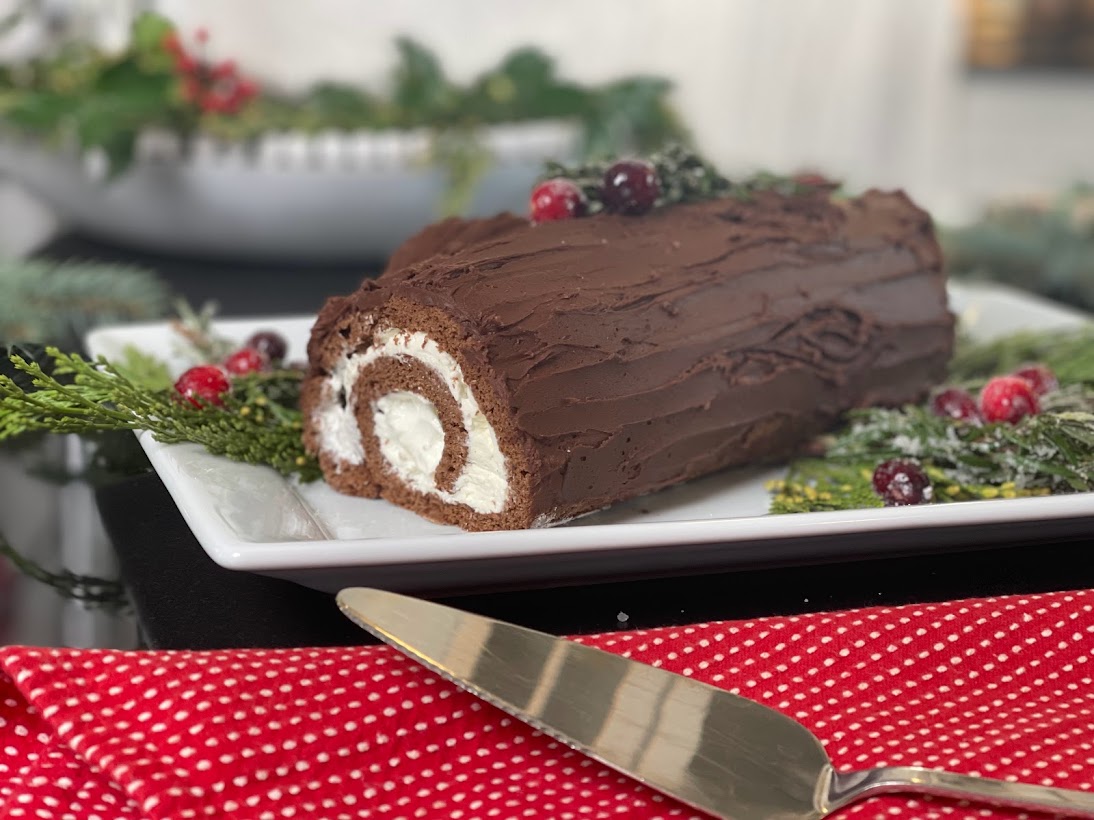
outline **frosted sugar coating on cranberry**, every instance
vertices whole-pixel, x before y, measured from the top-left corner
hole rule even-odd
[[[981,391],[979,401],[981,415],[986,421],[997,422],[1016,423],[1026,416],[1039,414],[1040,410],[1038,399],[1029,381],[1017,376],[1000,376],[990,380]]]
[[[579,186],[565,178],[554,178],[537,185],[531,193],[529,206],[531,219],[535,222],[542,222],[573,218],[584,215],[586,208],[585,198]]]
[[[230,389],[230,385],[227,375],[220,367],[213,365],[200,365],[189,369],[180,375],[174,386],[175,392],[197,409],[209,405],[221,406],[223,397]]]
[[[933,498],[933,489],[929,479],[923,469],[916,462],[900,459],[891,459],[878,465],[873,474],[872,481],[874,489],[885,501],[886,506],[902,506],[915,505],[930,502]]]

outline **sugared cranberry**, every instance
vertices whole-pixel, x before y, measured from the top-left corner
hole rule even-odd
[[[936,416],[952,418],[958,420],[980,420],[980,415],[976,401],[967,391],[957,388],[948,388],[935,395],[931,402],[931,411]]]
[[[872,481],[874,489],[883,499],[887,506],[900,506],[915,505],[930,502],[933,497],[933,489],[926,474],[920,466],[914,462],[900,459],[892,459],[879,464],[873,474]]]
[[[638,160],[622,160],[614,164],[606,171],[603,182],[602,195],[605,206],[613,212],[635,215],[645,213],[652,208],[660,194],[660,185],[654,167],[646,162]]]
[[[214,365],[200,365],[189,369],[182,374],[175,383],[174,388],[177,393],[195,407],[200,408],[208,404],[221,406],[223,397],[230,389],[230,382],[222,369]]]
[[[986,421],[1016,423],[1026,416],[1040,413],[1039,403],[1032,387],[1026,379],[1015,376],[1002,376],[991,379],[981,390],[979,403],[981,415]]]
[[[254,333],[245,343],[244,347],[253,349],[265,354],[270,362],[274,364],[280,363],[287,356],[288,345],[286,339],[275,331],[265,330]]]
[[[243,375],[260,371],[266,369],[269,365],[269,358],[263,353],[251,347],[244,347],[228,356],[224,362],[225,370],[234,375]]]
[[[1058,389],[1059,383],[1057,378],[1050,368],[1042,364],[1027,364],[1015,371],[1012,375],[1027,381],[1035,394],[1039,396]]]
[[[535,222],[545,222],[582,216],[586,210],[586,202],[583,192],[577,184],[566,178],[553,178],[537,185],[531,193],[529,206],[531,219]]]

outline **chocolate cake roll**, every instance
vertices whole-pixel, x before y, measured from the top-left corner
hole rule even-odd
[[[823,191],[789,196],[767,191],[745,199],[723,198],[656,209],[641,216],[609,214],[535,224],[512,214],[481,220],[450,219],[423,230],[395,253],[385,274],[348,296],[329,299],[313,328],[303,399],[306,445],[318,455],[327,481],[340,492],[387,499],[432,519],[474,530],[547,526],[720,469],[785,457],[852,407],[917,401],[944,376],[954,337],[939,247],[929,217],[901,193],[869,192],[858,198],[836,202]]]

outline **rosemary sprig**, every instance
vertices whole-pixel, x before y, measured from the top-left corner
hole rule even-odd
[[[10,358],[16,370],[30,378],[34,391],[23,390],[11,377],[0,375],[0,441],[28,432],[85,433],[106,430],[149,430],[157,440],[166,443],[194,442],[202,445],[212,453],[247,463],[268,465],[285,475],[297,475],[303,482],[318,479],[321,474],[315,459],[304,451],[301,436],[302,423],[292,387],[303,378],[299,371],[278,371],[268,374],[255,374],[237,379],[223,407],[195,407],[175,399],[168,390],[151,390],[133,381],[103,359],[91,363],[77,355],[46,348],[54,367],[51,375],[40,364],[15,355]],[[280,392],[264,390],[275,385]]]
[[[951,380],[973,387],[992,376],[1011,371],[1023,363],[1038,362],[1048,365],[1065,386],[1042,397],[1042,413],[1022,419],[1018,424],[972,424],[934,416],[925,405],[897,409],[871,408],[849,412],[846,427],[824,440],[825,458],[799,460],[791,465],[785,479],[772,485],[771,513],[781,513],[876,507],[883,504],[870,485],[875,465],[890,458],[911,458],[921,463],[932,483],[934,502],[942,502],[1094,491],[1094,326],[1085,326],[1072,330],[1018,333],[984,345],[962,341],[950,365]]]
[[[741,180],[733,181],[722,175],[709,163],[697,154],[681,145],[674,143],[646,158],[655,168],[662,191],[655,203],[655,207],[678,203],[699,201],[727,197],[747,200],[758,191],[771,190],[788,195],[796,195],[819,190],[834,190],[836,185],[804,183],[794,178],[763,172]],[[614,160],[604,160],[569,166],[556,162],[547,162],[541,180],[557,177],[568,178],[580,187],[587,201],[588,213],[593,214],[605,209],[600,197],[604,175]]]
[[[948,483],[960,486],[1013,484],[1016,489],[1046,489],[1051,492],[1094,491],[1094,391],[1085,392],[1085,409],[1047,412],[1027,417],[1015,425],[1003,423],[976,425],[939,418],[923,407],[908,407],[898,410],[876,409],[853,411],[849,428],[833,440],[825,456],[835,463],[873,465],[894,457],[910,457],[941,471]]]
[[[188,359],[199,362],[220,362],[235,349],[234,342],[217,336],[213,328],[213,322],[218,310],[218,305],[214,302],[207,302],[196,312],[186,301],[179,299],[174,305],[178,318],[171,321],[171,327],[181,342],[181,353]]]

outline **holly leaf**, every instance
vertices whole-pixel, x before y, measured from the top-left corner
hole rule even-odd
[[[3,111],[4,119],[18,128],[34,131],[54,131],[65,119],[71,115],[76,105],[76,100],[69,96],[47,91],[30,91],[5,97]]]
[[[496,69],[485,74],[476,81],[468,96],[468,107],[476,113],[480,119],[491,122],[543,118],[579,117],[589,105],[589,94],[575,85],[561,82],[556,77],[554,61],[536,48],[523,48],[509,54]]]
[[[109,162],[109,175],[113,176],[121,172],[131,163],[137,138],[142,129],[167,119],[173,107],[169,93],[172,81],[170,77],[146,73],[133,62],[125,61],[117,64],[103,72],[93,94],[89,95],[72,115],[74,131],[83,149],[98,148],[104,151]]]
[[[175,32],[173,24],[162,16],[149,12],[144,12],[134,20],[131,30],[131,49],[137,61],[145,71],[157,73],[170,73],[174,60],[164,47],[167,37]]]
[[[400,61],[395,71],[392,101],[405,120],[401,125],[412,126],[427,124],[437,124],[447,118],[454,98],[454,91],[445,77],[437,57],[425,47],[410,38],[402,37],[396,40]]]
[[[586,138],[588,154],[592,156],[617,154],[622,150],[650,152],[670,142],[688,142],[686,130],[666,101],[666,97],[672,86],[668,80],[655,77],[632,77],[611,84],[594,97],[592,109],[588,114]]]
[[[380,106],[374,97],[351,86],[333,83],[322,83],[313,88],[306,102],[306,107],[316,123],[326,128],[339,128],[350,130],[380,124],[381,119]]]

